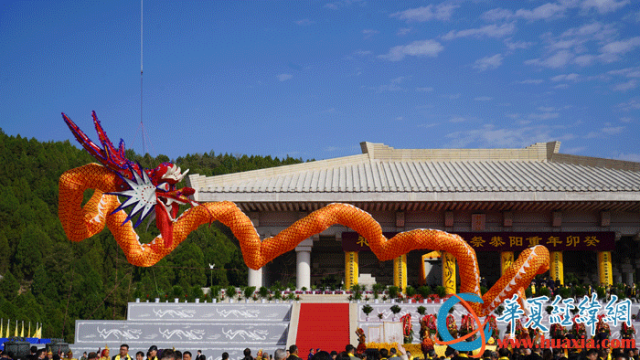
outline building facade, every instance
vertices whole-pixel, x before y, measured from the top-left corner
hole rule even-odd
[[[211,177],[194,174],[189,176],[188,185],[196,190],[195,199],[200,202],[232,201],[248,215],[262,238],[272,237],[312,211],[336,202],[351,204],[371,214],[381,225],[388,238],[399,232],[423,228],[439,229],[460,235],[476,249],[481,275],[491,284],[499,278],[504,268],[529,246],[540,244],[550,248],[552,261],[550,276],[564,282],[564,277],[573,276],[592,284],[618,282],[633,283],[640,264],[640,163],[563,154],[559,152],[560,142],[537,143],[523,149],[397,149],[381,144],[362,142],[362,154],[279,167]],[[322,233],[305,240],[292,251],[259,270],[249,270],[249,285],[257,287],[295,278],[297,288],[309,288],[331,277],[349,282],[390,284],[399,281],[412,284],[440,285],[443,271],[448,272],[446,261],[433,256],[423,256],[431,250],[414,251],[395,261],[381,262],[369,251],[365,240],[344,226],[333,226]],[[406,276],[398,281],[404,267]]]

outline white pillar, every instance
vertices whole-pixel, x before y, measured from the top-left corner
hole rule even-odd
[[[263,272],[263,267],[258,270],[254,270],[250,268],[248,270],[248,286],[255,286],[256,290],[263,286],[263,280],[262,282]]]
[[[296,286],[299,291],[303,286],[310,290],[310,256],[312,244],[312,239],[307,239],[302,242],[296,247],[296,264]]]

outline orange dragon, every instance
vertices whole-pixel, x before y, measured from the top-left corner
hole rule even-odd
[[[203,224],[219,221],[229,227],[239,242],[245,263],[249,268],[258,269],[282,254],[292,250],[302,241],[337,224],[351,228],[368,240],[369,245],[380,261],[388,261],[418,248],[450,252],[458,260],[461,282],[460,292],[480,295],[478,263],[474,249],[457,235],[431,229],[419,229],[400,233],[390,239],[384,238],[380,225],[365,211],[348,204],[332,204],[313,212],[273,237],[261,240],[249,218],[233,202],[198,203],[189,198],[195,191],[190,187],[177,188],[178,183],[186,176],[176,164],[164,163],[153,169],[145,169],[127,159],[123,140],[115,149],[93,111],[93,119],[101,147],[93,142],[73,121],[63,114],[64,120],[82,146],[101,163],[86,165],[66,171],[59,180],[59,216],[66,234],[71,241],[81,241],[93,236],[107,226],[131,264],[143,267],[152,266],[175,249],[193,231]],[[515,293],[523,294],[534,275],[546,272],[549,267],[549,251],[543,246],[535,246],[524,251],[493,287],[483,297],[484,304],[471,304],[479,316],[486,315]],[[154,218],[161,233],[150,243],[142,244],[134,229],[147,217]],[[90,200],[82,207],[84,190],[95,190]],[[179,205],[193,206],[179,215]],[[128,215],[123,209],[133,207]],[[122,204],[119,197],[127,198]]]

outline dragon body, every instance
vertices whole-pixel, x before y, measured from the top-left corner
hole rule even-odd
[[[383,234],[380,226],[371,215],[349,204],[331,204],[309,214],[275,236],[262,240],[248,217],[233,203],[228,201],[200,204],[188,198],[195,192],[190,188],[177,189],[176,185],[185,176],[176,165],[165,163],[153,170],[143,169],[140,165],[132,163],[124,157],[124,142],[116,150],[111,144],[94,114],[94,122],[103,147],[96,145],[63,113],[64,119],[80,143],[103,164],[90,164],[69,170],[61,176],[59,184],[59,217],[70,241],[81,241],[94,235],[107,226],[131,264],[145,267],[152,266],[174,250],[193,231],[201,225],[218,221],[229,227],[239,242],[245,263],[249,268],[259,269],[277,257],[296,248],[300,242],[337,224],[351,228],[367,239],[371,249],[381,261],[391,260],[413,250],[426,249],[445,251],[452,254],[458,261],[461,281],[461,292],[473,293],[480,296],[480,279],[476,253],[460,236],[433,229],[421,229],[403,232],[388,240]],[[515,293],[522,294],[534,276],[549,269],[549,251],[543,246],[535,246],[524,251],[500,279],[483,297],[484,304],[471,304],[478,316],[484,316]],[[134,228],[153,211],[161,234],[149,244],[141,244]],[[90,200],[82,207],[83,193],[92,188],[94,193]],[[178,215],[179,205],[190,204],[191,208]],[[133,206],[130,216],[122,209]],[[127,202],[121,203],[118,196],[128,197]],[[140,214],[134,227],[132,217]]]

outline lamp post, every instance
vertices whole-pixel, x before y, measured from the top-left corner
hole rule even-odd
[[[213,275],[212,275],[214,267],[215,267],[215,264],[209,264],[210,271],[211,277],[210,283],[210,287],[212,287]]]

